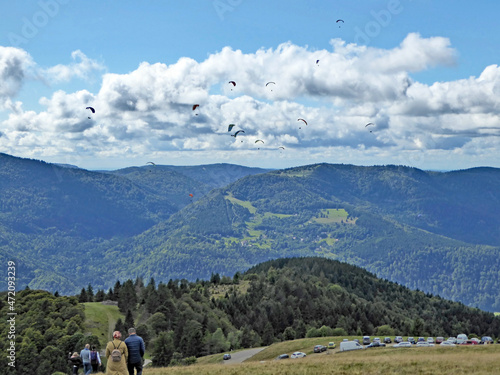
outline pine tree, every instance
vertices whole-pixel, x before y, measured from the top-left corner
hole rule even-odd
[[[86,288],[82,288],[81,292],[78,299],[79,302],[82,303],[88,302],[88,298],[87,293],[85,289]]]

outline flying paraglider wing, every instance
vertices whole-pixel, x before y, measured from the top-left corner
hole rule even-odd
[[[307,121],[304,119],[300,118],[296,121],[302,121],[307,125],[308,125]]]
[[[95,109],[92,107],[86,107],[86,109],[88,109],[93,113],[95,113]]]
[[[240,133],[246,133],[242,130],[238,130],[234,135],[230,135],[236,138],[236,136]]]
[[[259,139],[254,142],[256,143],[260,142],[264,143],[264,141]]]
[[[153,162],[148,162],[145,164],[150,164],[154,166],[155,166],[157,165]]]
[[[365,127],[371,126],[375,126],[375,124],[370,122],[371,123],[366,124]]]
[[[275,86],[276,83],[271,81],[266,83],[266,87],[270,84],[274,84]]]
[[[233,85],[233,87],[236,86],[236,82],[234,81],[229,81],[228,83]]]
[[[194,104],[192,108],[193,111],[197,109],[199,106],[199,104]]]
[[[236,124],[229,124],[228,128],[228,132],[230,132],[233,128],[235,125]]]
[[[195,196],[191,193],[190,192],[189,197],[193,198]]]
[[[284,149],[282,150],[286,149],[282,146],[281,146],[277,148],[280,149]]]

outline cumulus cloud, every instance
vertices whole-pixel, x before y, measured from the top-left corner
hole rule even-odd
[[[49,98],[39,100],[46,109],[39,113],[17,109],[3,122],[4,136],[0,138],[0,144],[18,148],[36,147],[50,153],[73,151],[104,158],[122,155],[173,155],[188,151],[201,153],[224,160],[237,151],[238,156],[272,158],[308,156],[312,158],[337,154],[333,150],[341,150],[344,156],[354,153],[379,157],[385,160],[391,155],[397,158],[408,153],[435,150],[458,150],[483,141],[499,145],[500,69],[495,65],[486,67],[480,76],[449,82],[439,82],[429,85],[413,81],[409,74],[440,65],[455,64],[455,52],[447,38],[424,38],[417,34],[410,34],[396,47],[388,50],[350,44],[338,39],[332,40],[332,50],[313,51],[290,43],[284,43],[276,48],[247,53],[227,47],[200,62],[185,57],[170,65],[144,62],[128,74],[105,73],[98,93],[83,90],[72,93],[57,91]],[[79,51],[73,53],[75,63],[67,66],[60,65],[45,70],[46,76],[56,81],[86,77],[93,72],[105,71],[103,67]],[[3,96],[9,98],[19,91],[23,76],[18,74],[18,84]],[[89,116],[86,106],[93,106],[97,112]],[[275,154],[279,147],[286,147],[287,153]],[[418,162],[419,158],[392,161]],[[245,130],[236,137],[230,137],[238,130]],[[230,133],[227,127],[232,123],[236,125]],[[298,121],[299,117],[306,119],[307,125]],[[193,104],[201,105],[195,112],[192,108]],[[373,127],[365,128],[368,122],[374,123]],[[25,55],[20,61],[31,61]],[[266,86],[270,80],[276,83]]]
[[[12,100],[19,92],[25,80],[28,70],[35,64],[28,53],[21,49],[12,47],[4,47],[0,46],[0,108],[13,108],[14,104]]]
[[[71,56],[74,62],[67,65],[59,64],[55,66],[40,70],[41,75],[50,82],[54,83],[67,82],[74,78],[84,79],[88,79],[92,74],[102,72],[105,70],[105,66],[89,58],[80,50],[77,50],[72,52]]]

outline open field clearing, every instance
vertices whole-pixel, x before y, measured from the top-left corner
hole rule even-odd
[[[299,374],[304,375],[324,374],[339,375],[360,375],[383,374],[416,375],[447,374],[473,374],[477,375],[496,374],[500,373],[500,345],[495,344],[470,347],[444,347],[396,349],[392,347],[368,349],[341,353],[321,354],[311,354],[302,359],[271,360],[259,362],[246,362],[236,365],[213,364],[209,365],[195,365],[188,367],[180,367],[149,369],[144,370],[144,375],[176,375],[180,374],[191,375],[205,374],[210,375],[244,375],[248,374],[271,375]]]
[[[124,321],[125,317],[119,312],[118,306],[108,305],[104,305],[99,302],[92,302],[90,303],[84,303],[85,309],[85,325],[87,330],[92,334],[98,337],[102,348],[104,347],[111,336],[117,321],[120,317]]]

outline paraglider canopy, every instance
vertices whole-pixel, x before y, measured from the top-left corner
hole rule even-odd
[[[339,24],[339,29],[341,27],[339,23],[341,23],[339,22],[343,23],[345,22],[341,19],[339,19],[335,22],[338,24]]]
[[[229,124],[228,128],[228,132],[230,132],[235,125],[236,124]]]
[[[195,104],[192,106],[192,110],[195,111],[199,106],[199,104]],[[195,113],[195,115],[198,115],[198,113]]]
[[[95,113],[95,109],[92,107],[87,107],[85,108],[89,110],[93,113]],[[88,119],[91,119],[90,115],[89,117],[88,115]]]
[[[239,130],[234,134],[230,136],[237,138],[235,137],[240,133],[246,133],[242,130]]]

